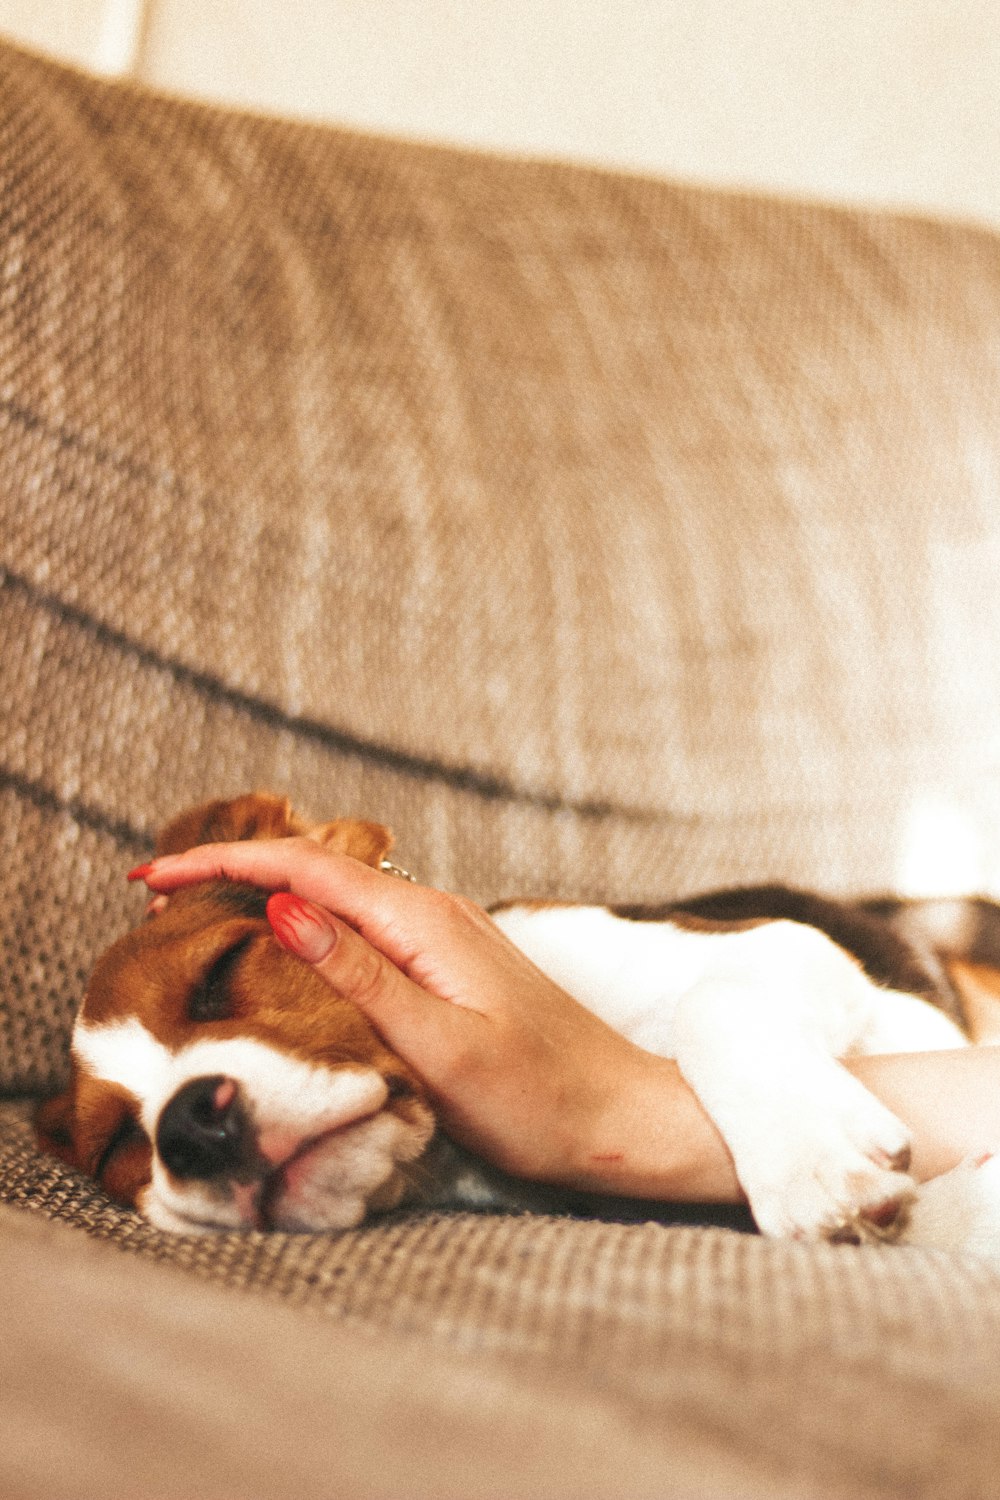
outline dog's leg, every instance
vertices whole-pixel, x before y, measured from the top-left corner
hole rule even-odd
[[[835,1060],[860,1046],[880,993],[846,954],[817,931],[780,921],[731,941],[722,961],[678,1000],[674,1017],[677,1061],[726,1141],[759,1228],[767,1235],[852,1240],[891,1238],[899,1232],[915,1189],[908,1175],[909,1141],[906,1127]]]

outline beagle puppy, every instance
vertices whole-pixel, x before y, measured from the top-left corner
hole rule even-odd
[[[1000,909],[989,902],[834,901],[778,885],[720,892],[656,907],[511,902],[493,910],[494,921],[543,971],[624,1036],[677,1064],[727,1143],[756,1223],[765,1235],[848,1241],[904,1239],[933,1244],[1000,1246],[1000,1168],[985,1156],[919,1189],[908,1174],[910,1145],[906,1127],[839,1063],[855,1055],[963,1047],[987,1038],[1000,994]],[[405,1203],[547,1208],[561,1205],[558,1191],[516,1182],[460,1150],[441,1134],[421,1079],[387,1047],[360,1012],[276,941],[265,915],[265,891],[215,880],[152,900],[147,920],[112,944],[96,963],[73,1029],[69,1086],[37,1111],[41,1145],[98,1181],[107,1193],[165,1230],[338,1230]],[[189,809],[161,832],[156,854],[176,853],[203,842],[305,835],[372,866],[387,868],[392,836],[382,825],[350,819],[308,825],[282,798],[256,793]]]

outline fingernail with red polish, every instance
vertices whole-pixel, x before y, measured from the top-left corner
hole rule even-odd
[[[269,897],[266,909],[268,919],[277,940],[290,952],[310,963],[318,963],[328,956],[336,941],[337,933],[319,909],[296,895],[285,892],[276,892]]]
[[[145,881],[153,868],[153,863],[146,863],[138,866],[129,871],[126,878],[129,882]]]

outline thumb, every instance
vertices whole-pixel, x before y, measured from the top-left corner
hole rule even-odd
[[[463,1017],[461,1009],[428,993],[412,981],[356,931],[324,909],[290,892],[273,893],[267,901],[267,916],[277,941],[285,948],[312,966],[337,995],[358,1007],[394,1051],[429,1083],[435,1068],[445,1062]]]

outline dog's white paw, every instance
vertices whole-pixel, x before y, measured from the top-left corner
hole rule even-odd
[[[951,1171],[925,1182],[919,1189],[903,1238],[908,1243],[973,1255],[1000,1263],[1000,1154],[985,1153],[967,1158]]]
[[[885,1241],[900,1236],[917,1189],[908,1173],[910,1144],[907,1128],[847,1073],[839,1069],[836,1075],[825,1077],[805,1100],[798,1090],[798,1108],[768,1111],[767,1131],[733,1151],[739,1176],[760,1231],[769,1236],[844,1242]]]

